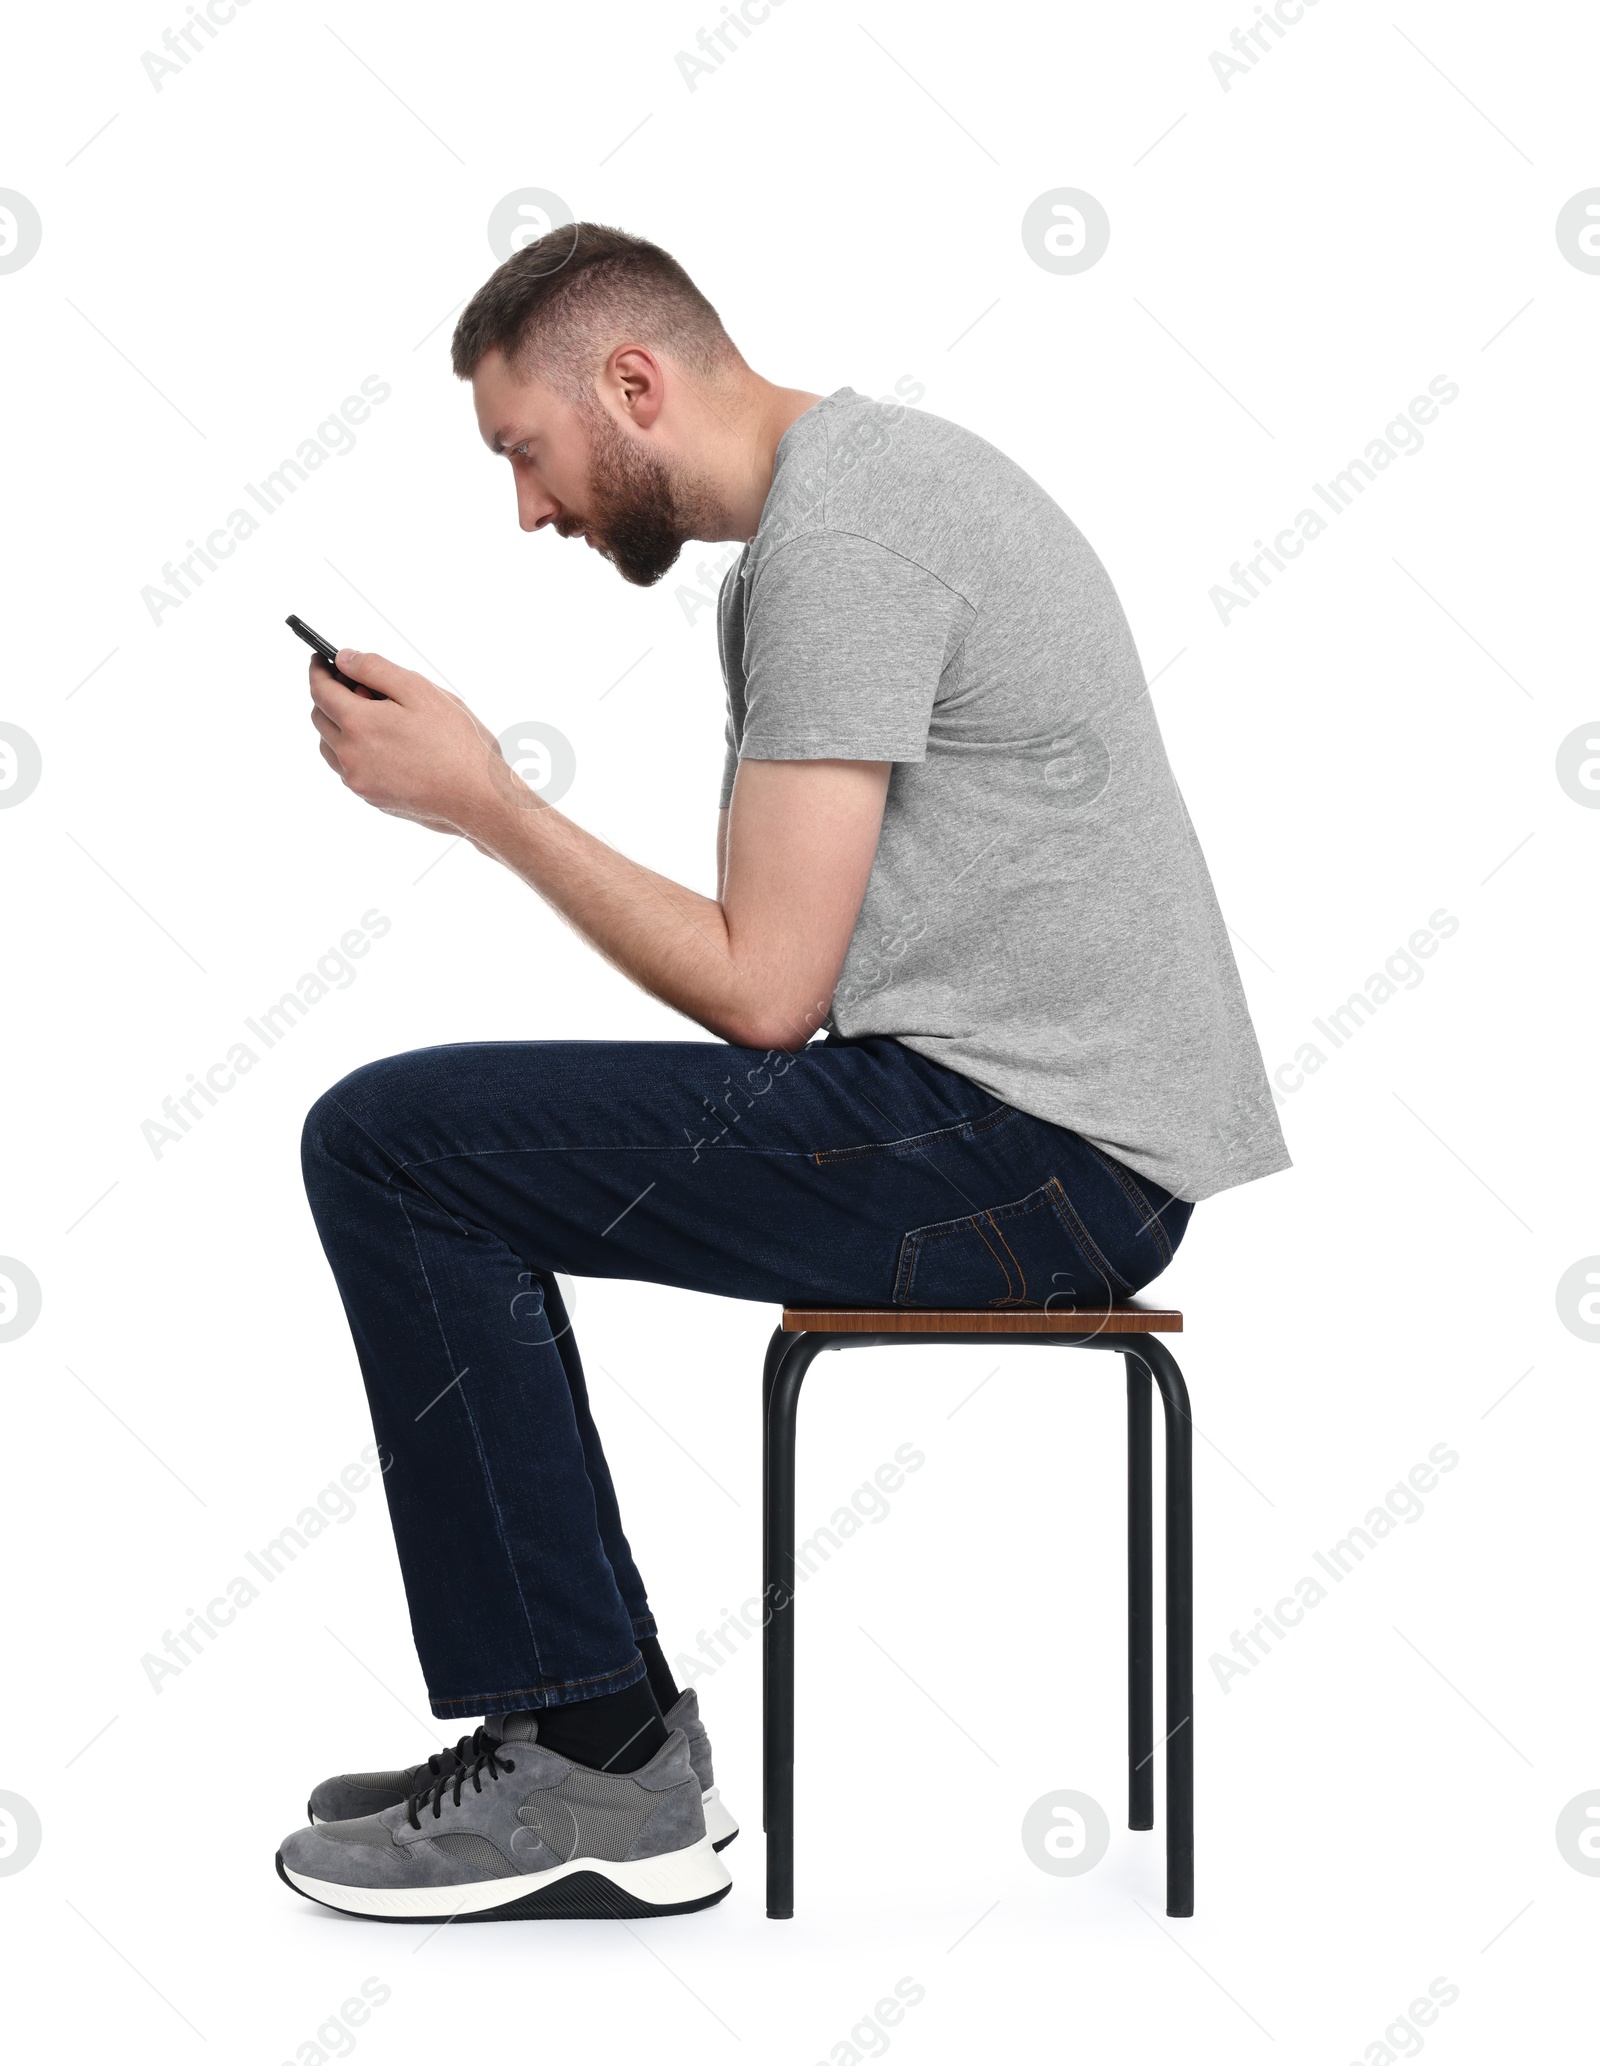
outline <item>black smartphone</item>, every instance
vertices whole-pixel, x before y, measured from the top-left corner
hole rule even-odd
[[[355,691],[378,700],[385,700],[379,692],[372,691],[344,676],[335,664],[338,649],[304,623],[297,615],[291,614],[284,619],[289,628],[301,639],[314,650],[334,679]]]

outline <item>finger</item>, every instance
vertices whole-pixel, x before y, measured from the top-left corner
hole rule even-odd
[[[337,756],[325,739],[320,744],[319,750],[322,756],[330,767],[344,779],[344,770]]]
[[[353,680],[400,704],[417,702],[420,693],[441,693],[423,676],[401,667],[381,656],[346,648],[340,650],[335,659],[339,669]]]
[[[338,730],[340,717],[350,717],[353,703],[363,700],[352,696],[352,692],[334,679],[320,659],[312,659],[309,669],[310,692],[314,704]]]
[[[313,708],[310,714],[311,721],[325,743],[343,738],[342,728],[320,708]]]

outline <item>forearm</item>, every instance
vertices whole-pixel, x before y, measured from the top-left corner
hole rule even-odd
[[[520,877],[611,963],[647,992],[720,1037],[737,1044],[764,1047],[802,1045],[826,1014],[828,999],[805,1003],[784,997],[789,986],[772,943],[740,939],[722,905],[622,855],[560,812],[529,794],[527,801],[501,798],[481,813],[467,831],[474,844]]]
[[[763,1049],[801,1047],[827,1016],[873,865],[889,776],[888,763],[741,761],[732,803],[719,828],[718,896],[708,899],[620,855],[540,799],[509,769],[495,739],[459,698],[381,657],[341,649],[340,672],[379,694],[377,701],[350,695],[316,660],[311,663],[312,717],[324,757],[352,791],[379,809],[464,837],[517,874],[618,969],[654,996],[729,1042]]]

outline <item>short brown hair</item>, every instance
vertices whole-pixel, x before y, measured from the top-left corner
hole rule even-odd
[[[619,342],[636,341],[663,351],[691,371],[707,377],[742,361],[717,312],[676,260],[658,246],[620,230],[591,222],[578,222],[553,230],[513,253],[476,292],[459,319],[452,341],[452,367],[458,378],[469,379],[488,351],[498,349],[518,373],[537,372],[571,400],[586,398],[597,370]]]

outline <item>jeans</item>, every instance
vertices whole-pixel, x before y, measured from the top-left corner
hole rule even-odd
[[[1108,1304],[1135,1294],[1169,1263],[1193,1208],[1068,1131],[1022,1113],[890,1038],[829,1039],[795,1053],[746,1050],[712,1041],[468,1043],[431,1047],[362,1066],[321,1097],[306,1119],[302,1156],[309,1202],[349,1320],[370,1403],[417,1647],[436,1716],[451,1718],[572,1702],[623,1689],[646,1675],[637,1640],[657,1633],[587,1400],[581,1361],[553,1274],[642,1280],[772,1304],[1032,1307]]]

